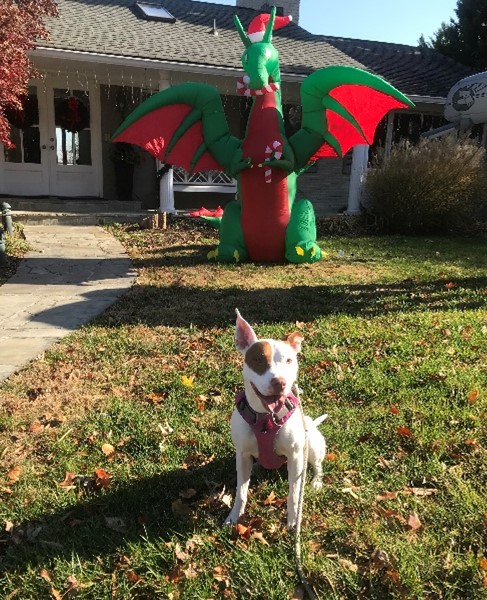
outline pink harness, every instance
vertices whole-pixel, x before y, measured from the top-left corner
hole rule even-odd
[[[236,407],[244,420],[248,423],[257,439],[259,456],[258,459],[259,464],[268,469],[278,469],[287,461],[286,457],[277,455],[274,449],[274,444],[276,436],[281,428],[292,415],[300,402],[293,394],[289,394],[282,403],[282,407],[276,413],[257,413],[250,406],[243,391],[236,395],[235,401]]]

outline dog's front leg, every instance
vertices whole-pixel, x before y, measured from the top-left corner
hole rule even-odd
[[[289,493],[287,501],[287,528],[295,528],[297,521],[297,514],[304,462],[303,449],[301,448],[296,448],[293,452],[292,456],[288,458],[288,471]]]
[[[233,524],[237,522],[239,517],[244,513],[247,501],[248,490],[253,463],[253,459],[251,455],[247,453],[237,452],[236,457],[237,483],[236,494],[233,507],[224,524]]]

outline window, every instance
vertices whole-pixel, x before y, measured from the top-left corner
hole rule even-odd
[[[173,23],[176,21],[175,17],[167,10],[161,6],[153,4],[140,2],[136,2],[136,7],[145,18],[151,20],[156,20]]]

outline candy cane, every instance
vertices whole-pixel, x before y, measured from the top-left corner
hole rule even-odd
[[[276,139],[272,144],[272,147],[267,144],[265,151],[265,162],[269,162],[272,157],[277,160],[280,160],[282,156],[282,143]],[[270,166],[266,166],[264,174],[265,176],[265,182],[269,184],[272,182],[272,170]]]
[[[260,96],[279,90],[279,84],[272,82],[266,85],[259,89],[250,89],[249,84],[250,82],[248,76],[245,76],[237,80],[237,90],[239,94],[247,97]]]

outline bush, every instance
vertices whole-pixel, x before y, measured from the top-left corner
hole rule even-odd
[[[445,136],[434,140],[423,139],[416,145],[404,141],[394,146],[387,160],[383,152],[379,154],[375,164],[368,174],[365,186],[366,209],[378,218],[381,229],[389,233],[466,233],[474,230],[487,199],[487,175],[484,148],[466,137],[458,139],[454,136]]]

